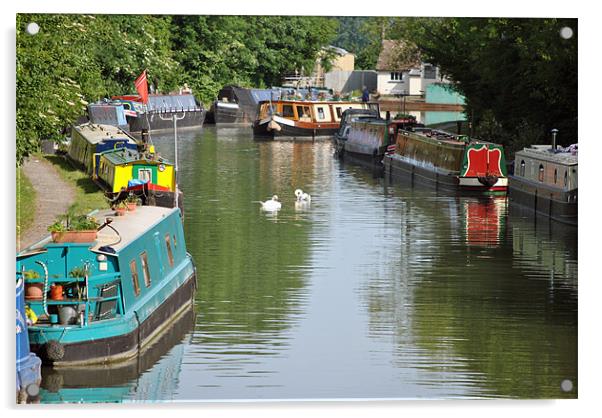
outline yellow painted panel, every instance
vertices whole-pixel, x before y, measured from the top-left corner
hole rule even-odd
[[[157,169],[157,177],[158,185],[170,188],[170,191],[175,191],[175,182],[174,167],[170,165],[165,165],[165,170],[162,172]]]
[[[128,185],[128,181],[132,179],[133,174],[132,173],[132,165],[128,164],[129,165],[115,165],[115,172],[113,182],[113,187],[112,192],[119,192],[122,187],[127,188]]]

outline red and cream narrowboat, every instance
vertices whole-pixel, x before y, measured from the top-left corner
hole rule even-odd
[[[319,137],[332,137],[338,129],[344,111],[348,109],[365,109],[377,106],[378,104],[353,101],[314,101],[292,100],[280,100],[276,101],[263,101],[259,103],[259,110],[257,118],[253,124],[253,131],[255,136],[260,138],[271,139],[281,138],[286,139],[315,139]]]

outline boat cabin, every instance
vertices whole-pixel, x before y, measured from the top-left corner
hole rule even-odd
[[[514,164],[514,176],[535,182],[562,189],[564,191],[576,190],[578,187],[578,158],[576,145],[570,147],[566,150],[558,150],[554,151],[549,145],[533,145],[516,153]]]
[[[308,101],[282,100],[280,101],[264,101],[260,103],[258,119],[262,120],[274,115],[293,121],[316,123],[340,123],[344,111],[348,109],[356,109],[377,108],[378,104],[373,103],[333,101]]]

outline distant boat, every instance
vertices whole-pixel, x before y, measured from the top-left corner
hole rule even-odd
[[[276,88],[272,89],[264,89],[244,88],[230,85],[222,88],[219,92],[217,98],[213,103],[207,115],[206,123],[225,124],[247,124],[250,126],[256,118],[258,109],[259,102],[272,99],[276,100],[280,98],[281,90]]]
[[[485,141],[472,139],[465,135],[457,135],[428,128],[416,127],[397,131],[394,151],[384,156],[385,175],[391,179],[408,180],[413,182],[430,184],[447,189],[483,193],[505,194],[507,190],[508,180],[506,173],[504,150],[501,145]]]
[[[348,157],[359,162],[368,164],[372,167],[382,166],[382,161],[385,154],[394,152],[397,130],[424,125],[416,123],[416,119],[412,117],[406,117],[389,120],[381,118],[379,113],[370,109],[358,110],[352,109],[344,112],[339,129],[334,137],[336,155],[344,158]]]
[[[206,111],[203,107],[202,103],[198,102],[193,94],[188,93],[186,94],[152,94],[148,96],[148,103],[142,104],[139,96],[113,96],[112,99],[114,103],[123,105],[126,118],[130,132],[136,132],[173,129],[173,123],[170,115],[177,114],[179,115],[184,114],[184,118],[177,121],[178,127],[198,127],[202,126],[206,115]]]
[[[125,216],[115,216],[112,210],[96,211],[90,215],[110,226],[98,230],[96,241],[84,243],[67,242],[54,244],[49,237],[16,254],[17,277],[33,271],[26,286],[43,286],[42,297],[25,300],[39,319],[29,330],[30,348],[46,363],[58,367],[76,367],[125,361],[138,355],[169,325],[188,310],[193,302],[196,285],[196,271],[191,257],[187,251],[179,209],[148,206],[143,206]]]
[[[533,210],[538,213],[564,223],[577,225],[578,221],[578,158],[577,143],[565,149],[559,150],[547,145],[533,145],[517,152],[514,161],[514,173],[509,176],[509,194],[510,202]]]
[[[253,122],[253,132],[255,137],[267,139],[303,139],[330,138],[338,129],[344,111],[348,109],[360,109],[377,108],[378,104],[354,101],[318,100],[307,101],[303,100],[272,100],[260,102],[257,119]]]

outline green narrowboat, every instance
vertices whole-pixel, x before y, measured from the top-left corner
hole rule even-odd
[[[72,242],[54,243],[49,237],[17,254],[16,262],[17,278],[25,277],[26,303],[38,319],[29,329],[30,349],[53,367],[76,367],[84,365],[112,363],[127,360],[135,356],[169,325],[191,307],[196,286],[196,271],[191,257],[187,252],[179,209],[153,206],[143,206],[125,216],[113,217],[114,211],[96,211],[90,214],[102,223],[93,242],[82,243]],[[28,286],[42,288],[38,295],[28,291]]]

